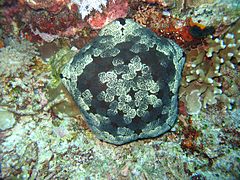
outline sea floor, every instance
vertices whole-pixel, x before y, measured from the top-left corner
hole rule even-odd
[[[179,114],[175,126],[168,132],[156,138],[140,140],[119,146],[114,145],[98,140],[88,127],[81,113],[70,95],[60,81],[59,74],[64,63],[78,52],[80,48],[96,36],[80,37],[81,43],[77,43],[69,38],[57,39],[52,42],[30,42],[24,39],[19,40],[14,31],[6,33],[6,29],[0,27],[1,31],[0,47],[0,179],[109,179],[174,179],[189,179],[198,180],[228,179],[235,180],[240,179],[240,93],[239,52],[240,36],[239,17],[239,2],[218,0],[218,6],[213,6],[214,2],[203,1],[201,5],[192,0],[189,6],[190,10],[179,14],[176,8],[168,11],[182,19],[190,15],[196,23],[200,18],[205,26],[213,25],[218,28],[218,39],[231,47],[231,51],[225,51],[226,47],[220,49],[217,45],[206,40],[209,44],[186,49],[186,64],[179,96]],[[224,67],[225,74],[212,77],[213,80],[223,84],[215,87],[223,91],[224,96],[215,93],[216,88],[211,91],[211,86],[198,81],[197,85],[193,83],[192,89],[196,90],[199,86],[208,88],[202,93],[197,93],[198,98],[193,97],[189,101],[191,93],[187,94],[191,85],[186,85],[189,70],[187,66],[195,55],[192,49],[198,49],[205,53],[208,58],[213,59],[209,54],[211,47],[211,52],[223,57],[223,53],[233,53],[234,59],[224,61],[233,67],[231,71],[220,63],[212,60],[213,63],[217,63]],[[208,72],[204,76],[208,77],[211,71],[206,64],[202,66],[197,66]],[[227,33],[236,35],[234,42],[225,41],[228,37]],[[133,1],[128,1],[132,9],[139,1]],[[221,10],[227,2],[229,7]],[[128,15],[134,19],[135,15]],[[13,23],[18,20],[12,19]],[[206,100],[207,96],[211,101]]]

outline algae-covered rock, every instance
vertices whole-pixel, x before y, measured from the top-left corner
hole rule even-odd
[[[15,119],[13,113],[10,112],[6,110],[2,109],[0,109],[0,130],[6,130],[13,127],[14,123],[15,123]]]
[[[164,38],[159,38],[149,30],[130,20],[121,19],[110,24],[101,30],[98,37],[91,43],[81,49],[69,63],[67,63],[62,73],[62,81],[74,98],[85,118],[89,126],[99,139],[115,144],[123,144],[137,139],[155,137],[167,131],[174,125],[177,115],[177,94],[184,62],[183,53],[182,49],[171,40]]]

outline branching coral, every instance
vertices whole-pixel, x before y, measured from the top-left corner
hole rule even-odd
[[[203,107],[205,108],[209,105],[215,104],[218,102],[222,102],[228,109],[232,109],[233,104],[239,107],[239,100],[240,96],[239,91],[240,84],[239,79],[240,78],[239,71],[240,56],[239,52],[240,44],[239,40],[240,36],[240,31],[239,27],[240,21],[238,21],[226,34],[221,37],[217,38],[211,37],[207,40],[207,44],[192,50],[187,54],[187,60],[183,75],[182,88],[181,86],[180,92],[181,96],[185,96],[187,97],[190,95],[197,90],[199,91],[199,95],[201,99]],[[185,99],[187,106],[190,102],[186,97]]]
[[[23,41],[19,42],[18,41],[14,39],[10,39],[9,45],[6,47],[0,49],[0,75],[2,75],[6,77],[11,76],[19,76],[20,73],[24,73],[30,65],[33,65],[33,59],[38,53],[36,47],[33,46],[33,44],[27,41]]]

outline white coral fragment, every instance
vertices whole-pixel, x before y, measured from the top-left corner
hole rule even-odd
[[[87,16],[94,10],[95,10],[101,13],[102,11],[102,7],[106,7],[107,3],[107,0],[71,0],[71,3],[73,3],[77,5],[78,5],[79,11],[80,15],[81,14],[83,20],[86,16]]]
[[[186,101],[186,105],[188,114],[193,115],[199,114],[200,111],[202,106],[200,95],[201,94],[199,90],[197,89],[195,90],[194,90],[189,94],[187,95],[185,99]]]

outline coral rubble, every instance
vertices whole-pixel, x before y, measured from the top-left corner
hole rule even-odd
[[[118,144],[126,143],[141,138],[155,137],[169,130],[173,125],[176,119],[177,111],[177,93],[181,77],[181,73],[184,62],[183,50],[172,41],[164,38],[159,38],[147,29],[128,19],[120,19],[107,26],[100,31],[100,35],[91,43],[82,48],[78,54],[67,64],[62,72],[62,81],[69,91],[78,105],[85,117],[88,124],[98,138],[111,143]]]

